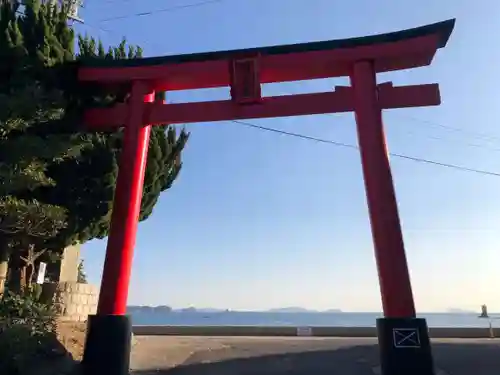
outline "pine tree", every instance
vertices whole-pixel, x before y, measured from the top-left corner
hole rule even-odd
[[[118,47],[110,47],[107,52],[102,43],[86,36],[78,37],[78,55],[74,51],[75,37],[72,29],[67,25],[65,9],[42,4],[34,0],[25,6],[24,15],[16,15],[16,10],[4,4],[0,6],[0,136],[0,263],[11,252],[10,263],[12,271],[23,271],[22,258],[28,250],[46,251],[41,259],[54,258],[65,246],[107,236],[121,146],[122,132],[100,133],[81,132],[81,111],[88,105],[108,105],[125,100],[125,93],[110,93],[97,86],[87,87],[76,84],[75,61],[87,57],[113,59],[140,58],[143,51],[138,47],[128,46],[124,40]],[[158,126],[153,128],[151,136],[140,219],[143,220],[150,216],[161,192],[171,187],[181,168],[181,154],[189,135],[182,130],[178,135],[173,127]]]
[[[66,208],[37,200],[32,193],[38,189],[49,188],[57,184],[47,173],[48,165],[77,157],[84,148],[92,145],[89,138],[76,134],[61,134],[39,133],[39,124],[46,125],[63,119],[65,102],[64,93],[51,84],[52,77],[43,77],[43,67],[50,67],[64,62],[64,55],[57,52],[62,48],[58,42],[52,46],[49,42],[51,27],[63,19],[52,20],[51,9],[33,1],[33,8],[27,6],[25,16],[19,18],[9,4],[3,4],[0,10],[1,18],[0,25],[4,27],[0,36],[0,44],[3,58],[0,62],[0,70],[3,77],[0,94],[0,238],[4,252],[15,249],[13,260],[15,271],[24,274],[28,265],[23,260],[27,252],[43,246],[44,242],[55,236],[59,230],[66,226]],[[19,277],[19,287],[27,280]]]

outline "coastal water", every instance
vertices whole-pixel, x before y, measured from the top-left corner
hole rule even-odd
[[[279,313],[261,312],[212,312],[208,313],[202,312],[189,312],[183,311],[161,312],[133,311],[131,313],[133,325],[163,325],[186,326],[296,326],[300,327],[311,326],[375,326],[376,319],[382,315],[378,313],[303,313],[283,312]],[[468,313],[431,313],[418,315],[426,319],[429,327],[488,327],[490,322],[495,327],[500,327],[500,314],[492,314],[489,319],[478,318],[478,314]]]

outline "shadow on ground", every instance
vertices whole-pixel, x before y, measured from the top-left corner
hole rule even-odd
[[[333,375],[337,374],[348,375],[380,374],[378,345],[359,345],[328,350],[311,350],[292,353],[252,356],[252,352],[230,348],[195,352],[181,364],[172,368],[164,368],[133,371],[134,375],[246,375]],[[437,371],[435,375],[497,375],[500,371],[500,340],[485,344],[481,343],[459,344],[438,343],[433,345],[434,360]]]
[[[15,374],[34,375],[72,374],[77,370],[78,362],[74,360],[72,355],[59,340],[55,333],[46,333],[43,335],[34,336],[31,331],[31,327],[16,325],[0,331],[0,374],[5,375]]]

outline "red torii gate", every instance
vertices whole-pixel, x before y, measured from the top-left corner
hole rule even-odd
[[[97,315],[90,317],[83,366],[86,375],[128,375],[131,326],[126,313],[127,298],[151,125],[319,114],[354,111],[355,115],[382,299],[384,318],[377,321],[383,375],[433,375],[433,362],[425,319],[415,319],[415,309],[382,122],[382,109],[440,105],[439,86],[435,84],[395,87],[390,83],[376,84],[376,73],[428,66],[438,49],[446,45],[454,26],[454,19],[394,33],[357,38],[300,44],[219,52],[125,60],[92,59],[81,62],[78,74],[80,82],[97,82],[108,85],[130,85],[130,95],[126,103],[109,108],[89,109],[85,114],[85,123],[89,129],[98,130],[124,128],[124,138],[100,293]],[[332,92],[266,97],[261,96],[261,84],[334,77],[350,76],[352,87],[336,87]],[[219,87],[231,87],[231,100],[172,104],[154,102],[154,92]]]

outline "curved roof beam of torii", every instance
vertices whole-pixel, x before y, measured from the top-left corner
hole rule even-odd
[[[79,63],[79,81],[94,81],[110,83],[129,82],[135,80],[144,80],[150,83],[152,89],[169,91],[229,86],[231,81],[228,64],[235,59],[250,57],[258,58],[260,83],[282,82],[344,76],[349,75],[352,65],[355,61],[366,60],[374,61],[376,72],[382,72],[413,68],[430,64],[437,49],[445,46],[454,27],[455,19],[406,30],[371,36],[327,41],[237,50],[135,59],[114,60],[96,59],[85,59]]]

